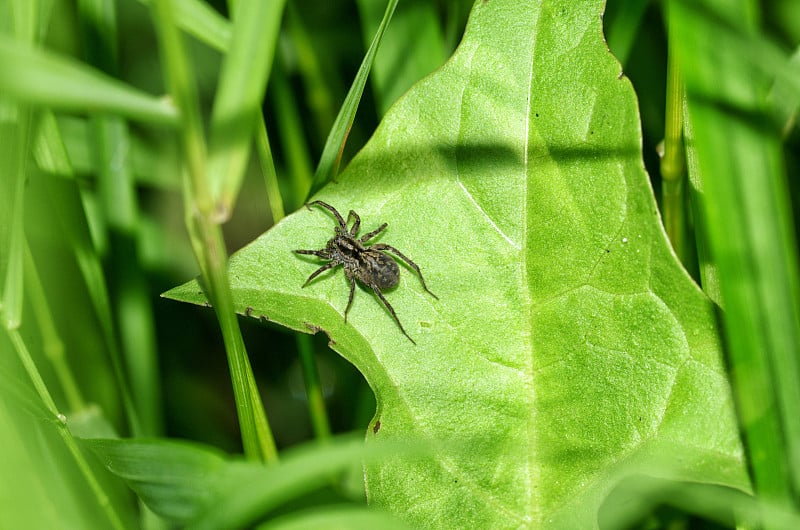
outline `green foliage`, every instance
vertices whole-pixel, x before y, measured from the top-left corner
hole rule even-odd
[[[607,0],[523,2],[511,0],[333,0],[260,1],[142,0],[138,2],[7,0],[0,2],[0,464],[0,527],[155,528],[177,525],[193,528],[610,528],[720,525],[774,529],[798,527],[800,476],[800,310],[796,232],[800,24],[797,2]],[[362,216],[361,235],[389,223],[372,242],[395,246],[417,263],[438,300],[426,293],[412,268],[401,263],[400,284],[385,293],[415,346],[369,289],[359,286],[347,323],[343,319],[349,286],[338,268],[302,285],[324,261],[292,250],[322,248],[335,231],[329,211],[298,209],[313,186],[314,197]],[[663,160],[655,159],[655,145],[664,137]],[[157,298],[167,288],[169,297],[214,309]]]
[[[324,275],[302,290],[303,281],[320,264],[291,254],[295,248],[320,248],[332,234],[332,219],[324,213],[303,211],[288,218],[231,259],[230,274],[237,311],[304,331],[324,329],[335,348],[365,374],[379,401],[370,439],[399,439],[421,433],[438,451],[424,463],[393,460],[367,469],[367,491],[370,499],[419,525],[497,527],[544,523],[555,518],[566,527],[589,526],[600,501],[617,479],[656,455],[681,453],[683,463],[674,474],[686,480],[710,481],[748,489],[712,307],[682,270],[664,238],[639,150],[640,135],[633,91],[602,42],[598,2],[592,9],[569,2],[544,7],[496,2],[476,6],[459,50],[442,70],[418,85],[391,109],[371,140],[334,184],[315,196],[346,212],[350,207],[362,216],[364,233],[387,221],[390,226],[380,240],[408,254],[421,268],[439,301],[429,298],[409,269],[389,299],[417,346],[408,341],[367,291],[360,288],[346,324],[342,317],[348,291],[341,272]],[[206,300],[196,283],[169,292],[170,297],[202,303]]]

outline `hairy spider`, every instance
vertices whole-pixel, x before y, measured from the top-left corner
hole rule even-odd
[[[329,261],[309,276],[303,287],[323,272],[341,265],[350,283],[349,297],[344,315],[345,323],[353,301],[356,280],[370,288],[389,312],[405,336],[415,345],[415,341],[407,334],[393,308],[383,295],[382,291],[396,286],[399,281],[399,266],[385,251],[391,252],[408,264],[418,275],[425,291],[438,300],[437,296],[428,289],[419,267],[409,258],[390,245],[378,243],[365,247],[366,243],[387,228],[387,223],[383,223],[376,229],[358,238],[361,220],[357,213],[350,209],[346,222],[333,206],[319,200],[307,204],[307,208],[317,205],[329,210],[335,217],[338,223],[335,229],[335,235],[327,243],[325,248],[318,250],[294,250],[296,254],[313,255]],[[346,225],[353,219],[351,229]]]

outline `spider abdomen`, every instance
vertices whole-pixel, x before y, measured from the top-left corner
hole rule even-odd
[[[368,285],[374,285],[381,289],[388,289],[397,285],[399,281],[399,266],[392,258],[381,252],[374,250],[367,250],[363,252],[361,266],[354,271],[357,279],[361,282]]]

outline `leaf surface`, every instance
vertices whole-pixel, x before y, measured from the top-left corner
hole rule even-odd
[[[399,286],[385,294],[416,346],[408,340],[367,288],[358,289],[347,323],[342,320],[349,290],[342,270],[324,273],[303,289],[303,281],[323,263],[312,256],[296,256],[292,249],[321,249],[333,234],[333,218],[320,208],[293,214],[232,258],[230,276],[239,311],[302,331],[325,329],[336,349],[363,373],[377,395],[378,409],[366,438],[399,439],[410,436],[427,438],[435,449],[433,458],[389,460],[366,468],[368,499],[403,515],[414,527],[593,527],[599,503],[620,476],[645,467],[652,457],[673,459],[675,478],[748,488],[712,307],[679,265],[667,244],[641,158],[641,137],[635,93],[602,40],[602,0],[529,2],[492,0],[476,2],[463,42],[451,60],[432,76],[420,82],[387,113],[376,134],[335,183],[316,195],[346,215],[350,208],[361,214],[364,234],[386,221],[389,227],[374,240],[400,249],[418,264],[438,301],[426,293],[410,268],[403,266]],[[206,301],[198,285],[191,282],[168,293],[173,298],[199,303]]]

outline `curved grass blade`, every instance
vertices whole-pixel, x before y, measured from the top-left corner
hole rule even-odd
[[[157,439],[85,439],[81,442],[91,448],[110,471],[125,480],[128,484],[155,513],[195,529],[214,528],[239,528],[254,524],[285,503],[328,484],[334,474],[361,464],[363,458],[374,460],[413,449],[414,443],[401,448],[394,444],[365,448],[363,441],[348,435],[327,440],[325,444],[311,444],[290,450],[281,455],[281,463],[266,468],[259,464],[229,458],[219,451],[200,444]]]
[[[165,100],[151,96],[105,74],[72,59],[34,48],[0,34],[0,92],[12,99],[55,109],[75,111],[101,111],[117,113],[135,120],[174,125],[177,120],[177,112],[174,106]]]

